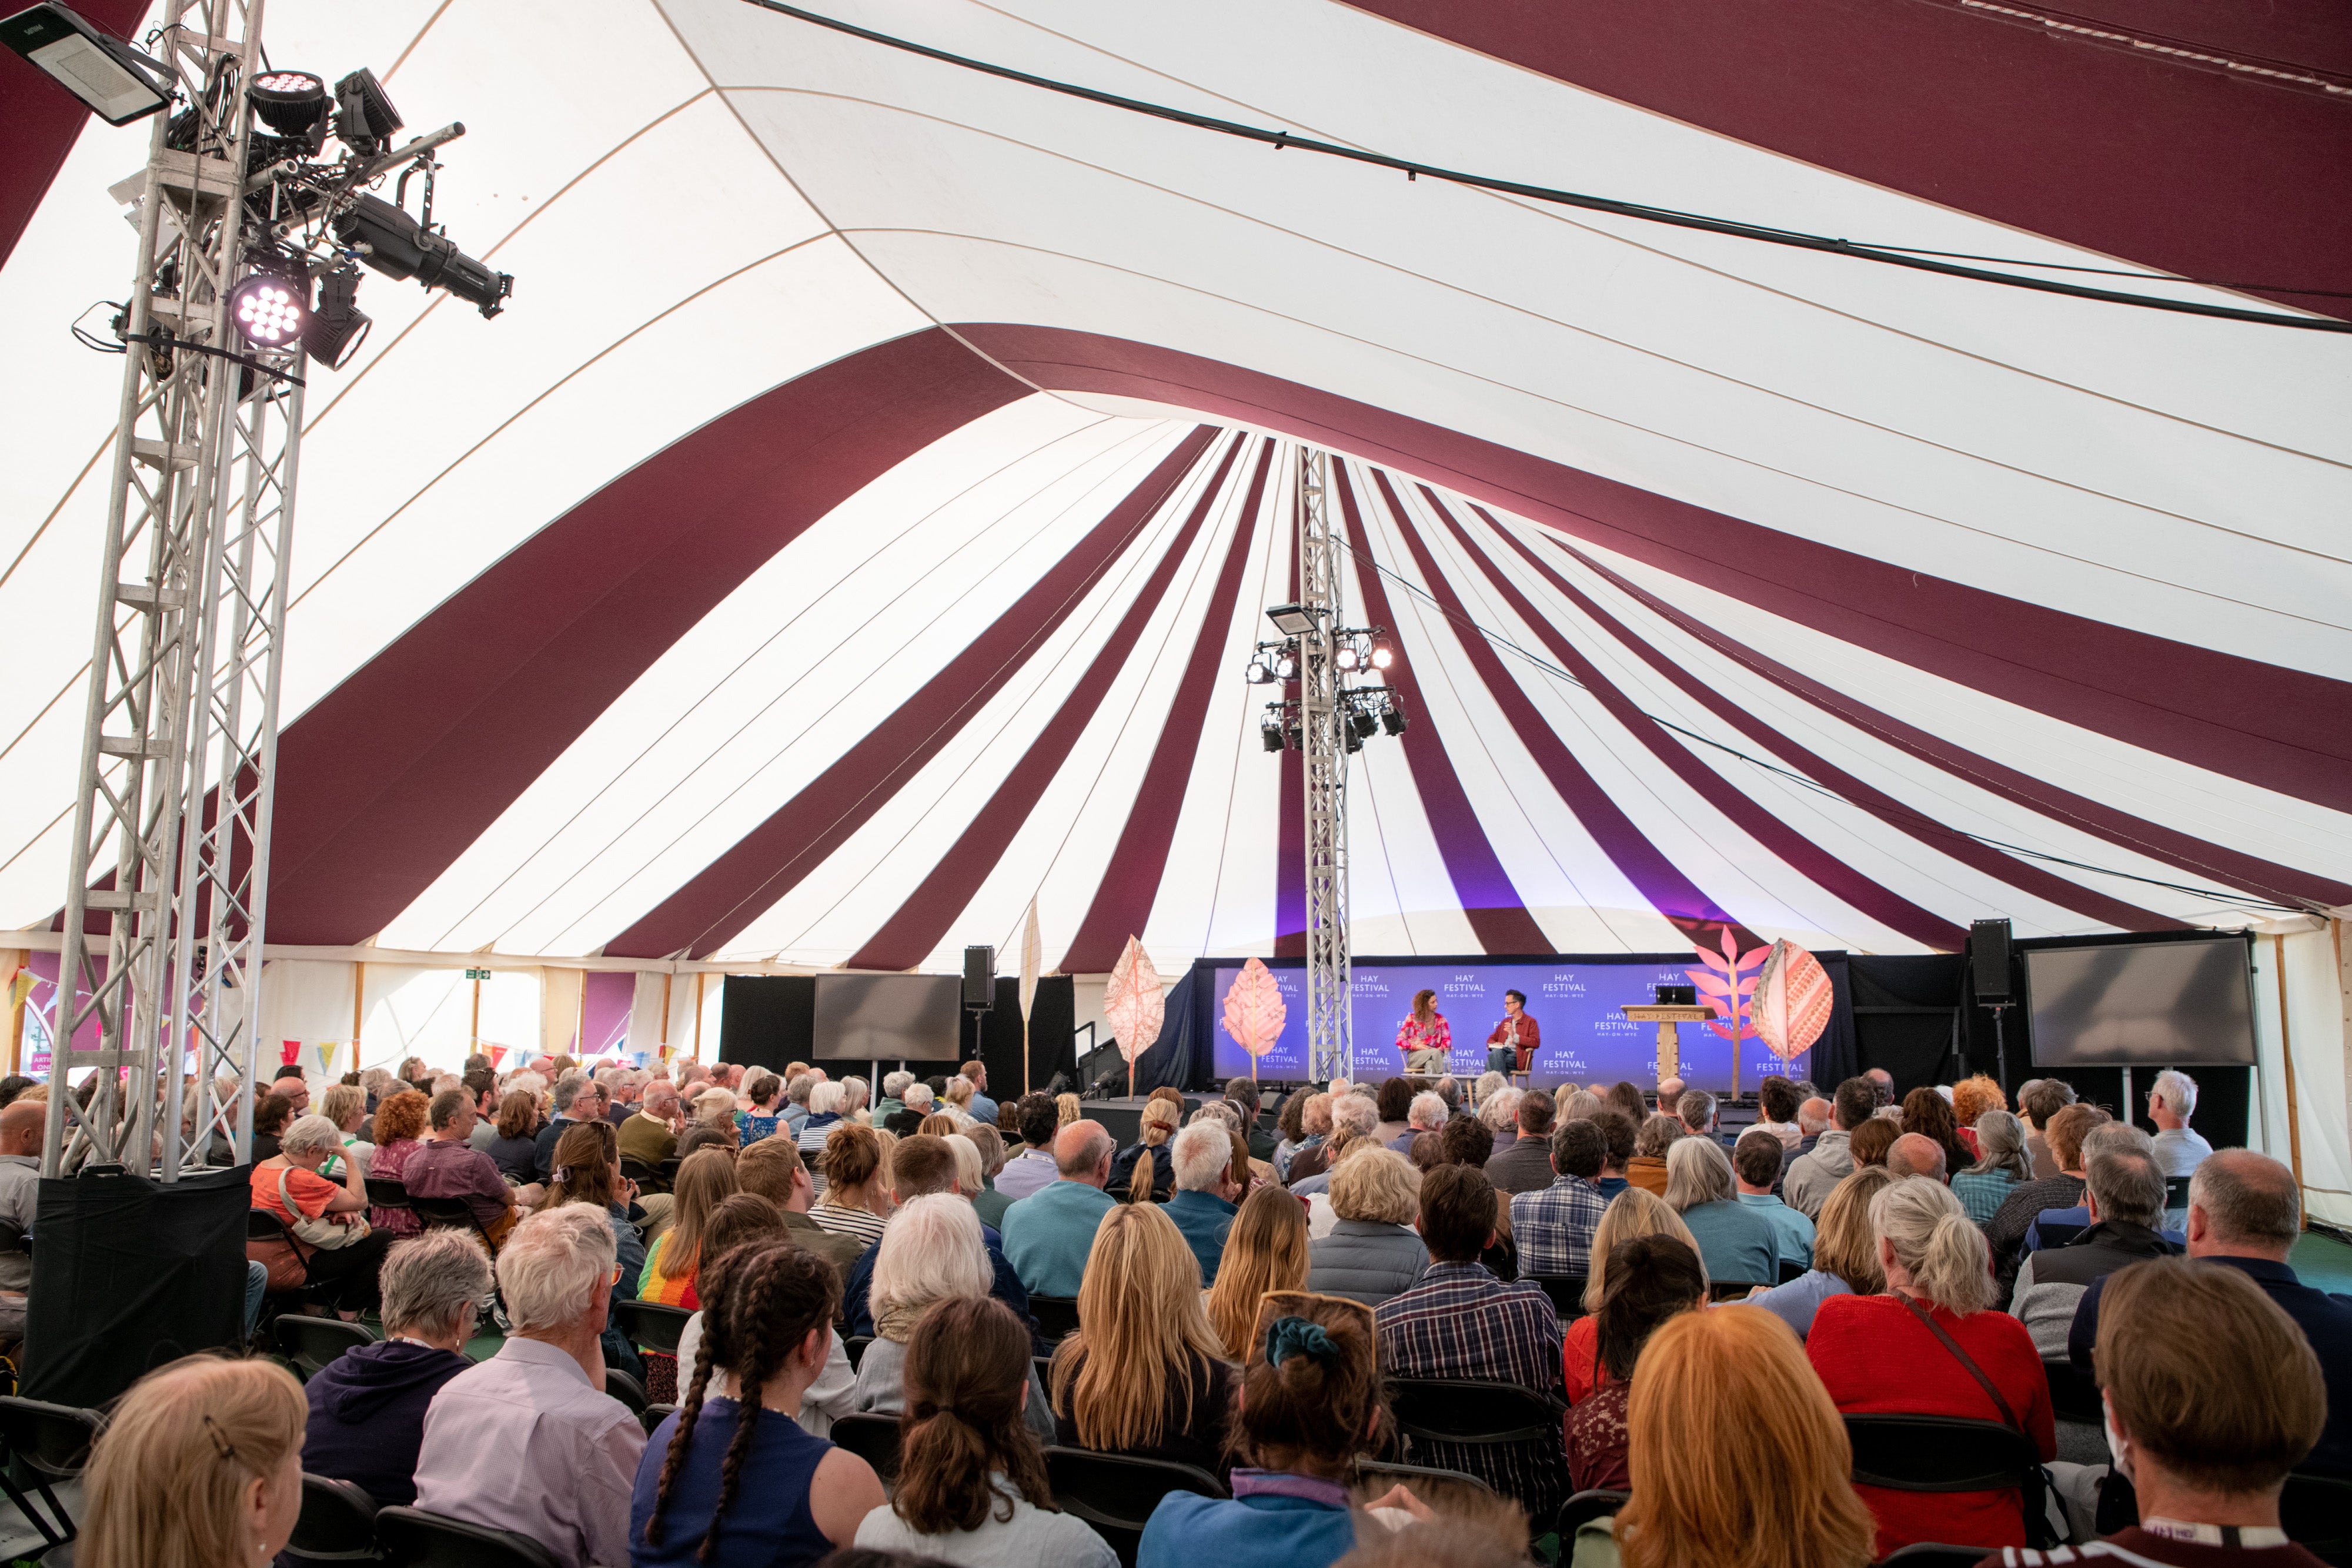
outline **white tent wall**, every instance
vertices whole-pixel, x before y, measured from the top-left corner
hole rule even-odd
[[[2352,1145],[2347,1145],[2347,1041],[2352,1035],[2352,976],[2346,968],[2344,921],[2336,918],[2319,930],[2264,937],[2256,950],[2255,1001],[2263,1126],[2249,1141],[2298,1167],[2306,1215],[2314,1221],[2352,1229]]]
[[[350,962],[268,959],[262,973],[262,1021],[260,1060],[266,1071],[278,1061],[281,1043],[289,1040],[319,1048],[337,1074],[351,1068],[350,1044],[353,1033],[355,966]]]

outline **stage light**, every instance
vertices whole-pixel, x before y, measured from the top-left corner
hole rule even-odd
[[[420,222],[399,207],[373,195],[361,193],[351,206],[332,220],[337,240],[359,252],[361,260],[373,269],[396,279],[415,278],[424,287],[442,287],[478,308],[486,319],[499,314],[512,287],[512,275],[494,272],[482,262],[465,255],[446,237],[425,231]]]
[[[236,286],[229,298],[230,317],[237,330],[253,345],[266,349],[284,348],[302,335],[309,312],[307,281],[259,271]]]
[[[318,304],[302,328],[301,340],[306,352],[315,361],[331,370],[340,370],[354,357],[372,326],[372,319],[356,308],[355,298],[360,280],[357,268],[346,266],[320,278]]]
[[[1276,678],[1265,657],[1254,656],[1245,667],[1244,677],[1247,684],[1257,685],[1272,684]]]
[[[1269,607],[1265,613],[1279,632],[1291,638],[1310,634],[1316,628],[1316,613],[1294,602]]]
[[[336,84],[335,135],[363,159],[383,151],[388,140],[405,123],[372,72],[362,68],[349,74]]]
[[[120,126],[161,110],[168,103],[173,75],[170,68],[89,24],[67,5],[43,3],[0,20],[0,41],[67,89],[109,125]]]
[[[1357,650],[1351,643],[1341,646],[1335,652],[1334,660],[1336,668],[1342,672],[1355,672],[1360,666],[1360,659]]]
[[[1408,727],[1408,718],[1400,706],[1390,706],[1381,713],[1381,721],[1387,734],[1391,737],[1401,737]]]
[[[1296,653],[1286,647],[1277,657],[1275,668],[1279,679],[1286,682],[1297,678],[1298,664]]]
[[[297,70],[268,71],[257,77],[248,90],[257,116],[277,134],[289,138],[309,138],[319,129],[330,108],[325,81],[311,72]]]
[[[1283,749],[1285,743],[1281,723],[1276,713],[1269,711],[1261,719],[1261,737],[1264,749],[1268,752],[1278,752]]]
[[[1383,642],[1373,645],[1370,656],[1370,662],[1372,667],[1381,670],[1387,670],[1393,664],[1394,656],[1392,649]]]
[[[1349,749],[1359,748],[1362,740],[1370,737],[1379,727],[1379,721],[1372,713],[1362,709],[1358,709],[1349,715],[1347,721],[1350,734],[1355,743]]]

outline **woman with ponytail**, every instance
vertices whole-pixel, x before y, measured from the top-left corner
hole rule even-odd
[[[718,1563],[812,1565],[837,1547],[850,1544],[862,1520],[886,1500],[880,1481],[866,1460],[802,1429],[793,1417],[824,1370],[840,1293],[839,1275],[828,1260],[780,1237],[770,1243],[746,1243],[709,1260],[700,1272],[701,1333],[684,1402],[653,1432],[637,1471],[629,1517],[632,1568],[677,1568]]]
[[[1174,1176],[1171,1142],[1182,1118],[1182,1104],[1156,1097],[1147,1103],[1140,1114],[1138,1142],[1120,1151],[1115,1159],[1108,1188],[1116,1196],[1129,1202],[1164,1201],[1173,1193]]]
[[[1870,1218],[1886,1294],[1832,1296],[1820,1303],[1806,1339],[1806,1353],[1841,1414],[1902,1414],[1993,1421],[2023,1432],[2045,1463],[2056,1455],[2047,1380],[2031,1334],[2016,1318],[1989,1309],[1996,1297],[1987,1241],[1951,1190],[1931,1179],[1913,1176],[1886,1186],[1871,1200]],[[1895,1491],[1864,1486],[1856,1489],[1877,1518],[1877,1558],[1916,1542],[1994,1548],[2028,1544],[2019,1490],[1955,1492]]]
[[[894,1501],[873,1509],[856,1531],[856,1545],[981,1568],[1016,1563],[1034,1568],[1116,1568],[1118,1556],[1100,1536],[1080,1520],[1054,1511],[1041,1447],[1024,1419],[1030,1391],[1030,1332],[993,1298],[957,1297],[940,1301],[923,1315],[907,1345],[899,1469]]]
[[[1273,1291],[1263,1297],[1233,1420],[1231,1501],[1171,1491],[1157,1505],[1140,1538],[1136,1568],[1328,1568],[1356,1543],[1356,1507],[1399,1511],[1425,1519],[1429,1511],[1402,1485],[1368,1502],[1350,1493],[1358,1457],[1378,1450],[1388,1434],[1372,1308],[1344,1298],[1301,1291]]]

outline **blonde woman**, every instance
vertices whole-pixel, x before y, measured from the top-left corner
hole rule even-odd
[[[363,1179],[369,1176],[374,1145],[358,1135],[367,1118],[365,1092],[357,1085],[338,1083],[329,1088],[320,1098],[318,1113],[334,1124],[340,1134],[343,1154],[331,1155],[319,1173],[331,1180],[342,1180],[345,1159],[356,1165]]]
[[[307,1406],[301,1385],[278,1364],[261,1359],[232,1361],[202,1354],[174,1362],[145,1376],[125,1396],[90,1452],[76,1561],[89,1568],[250,1568],[271,1562],[287,1544],[300,1511]]]
[[[1416,1284],[1430,1262],[1428,1252],[1412,1226],[1418,1214],[1422,1174],[1402,1155],[1373,1145],[1344,1159],[1332,1175],[1329,1197],[1337,1220],[1329,1236],[1309,1240],[1308,1291],[1344,1297],[1374,1307]]]
[[[1157,1205],[1134,1203],[1105,1213],[1091,1248],[1078,1300],[1079,1331],[1063,1339],[1053,1359],[1050,1384],[1057,1444],[1174,1461],[1222,1475],[1235,1372],[1202,1312],[1197,1262],[1175,1223]]]
[[[937,1193],[913,1198],[900,1207],[876,1251],[868,1300],[877,1334],[859,1363],[853,1399],[855,1409],[898,1415],[906,1409],[904,1381],[908,1343],[926,1312],[944,1301],[988,1299],[994,1286],[994,1271],[985,1248],[979,1219],[967,1201],[953,1194]],[[1053,1441],[1054,1426],[1045,1390],[1032,1364],[1028,1375],[1029,1392],[1022,1419],[1040,1441]]]
[[[885,1134],[851,1123],[843,1123],[829,1133],[816,1164],[824,1179],[821,1196],[809,1210],[809,1218],[823,1229],[856,1239],[863,1246],[871,1246],[880,1239],[889,1212],[887,1178],[883,1169]]]
[[[1083,1114],[1083,1104],[1079,1096],[1073,1092],[1064,1092],[1055,1097],[1058,1120],[1057,1126],[1067,1125],[1081,1119]]]
[[[1713,1137],[1693,1136],[1676,1140],[1666,1150],[1668,1178],[1664,1199],[1681,1217],[1696,1239],[1711,1280],[1765,1285],[1777,1284],[1780,1243],[1774,1227],[1759,1207],[1739,1203],[1732,1165],[1723,1147]]]
[[[1174,1103],[1156,1097],[1146,1103],[1140,1114],[1138,1141],[1119,1152],[1112,1167],[1108,1189],[1130,1202],[1164,1201],[1172,1194],[1174,1179],[1171,1142],[1181,1120],[1181,1095]]]
[[[1247,1361],[1261,1300],[1269,1292],[1303,1291],[1309,1269],[1308,1228],[1305,1213],[1297,1199],[1279,1188],[1268,1186],[1254,1191],[1241,1205],[1228,1235],[1213,1288],[1205,1292],[1205,1313],[1225,1357],[1238,1364]]]
[[[1564,1336],[1563,1363],[1565,1398],[1573,1406],[1592,1391],[1598,1326],[1596,1316],[1606,1289],[1606,1260],[1616,1245],[1641,1236],[1663,1235],[1680,1239],[1699,1253],[1698,1243],[1680,1216],[1662,1199],[1637,1187],[1630,1187],[1612,1201],[1595,1230],[1591,1245],[1591,1270],[1582,1300],[1585,1315],[1569,1325]]]
[[[1571,1568],[1862,1568],[1874,1561],[1871,1515],[1851,1487],[1852,1448],[1842,1422],[1787,1326],[1768,1313],[1734,1308],[1674,1315],[1653,1332],[1633,1373],[1627,1406],[1631,1500],[1611,1520],[1595,1520],[1580,1530],[1573,1543]]]
[[[1874,1295],[1886,1288],[1876,1253],[1876,1239],[1869,1218],[1870,1204],[1878,1192],[1897,1179],[1884,1166],[1862,1167],[1841,1180],[1825,1201],[1818,1221],[1811,1268],[1794,1281],[1749,1293],[1745,1301],[1781,1317],[1801,1339],[1807,1337],[1820,1304],[1833,1295]]]

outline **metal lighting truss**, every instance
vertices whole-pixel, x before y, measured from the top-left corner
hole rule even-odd
[[[1312,623],[1298,638],[1299,721],[1304,756],[1305,924],[1310,1075],[1318,1082],[1352,1075],[1352,1033],[1349,1004],[1350,936],[1347,855],[1345,707],[1333,655],[1341,612],[1340,574],[1341,539],[1327,508],[1328,455],[1302,444],[1299,450],[1297,504],[1301,608]]]
[[[174,1178],[223,1125],[241,1164],[249,1155],[281,645],[301,407],[300,347],[250,348],[231,329],[228,296],[246,270],[251,111],[247,89],[257,67],[262,0],[178,0],[161,30],[161,51],[178,78],[184,108],[156,116],[140,207],[138,268],[122,329],[126,366],[112,465],[60,958],[60,988],[42,1169],[55,1176],[73,1155]],[[69,1069],[97,1069],[88,1107],[68,1091]],[[200,1100],[185,1130],[180,1116],[191,1086]],[[215,1083],[230,1072],[237,1087],[224,1100]],[[90,1050],[73,1045],[85,1027],[96,1031]]]

